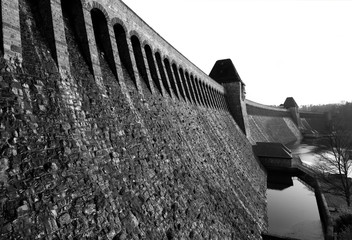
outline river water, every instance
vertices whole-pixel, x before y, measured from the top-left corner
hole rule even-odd
[[[282,190],[272,189],[267,190],[268,209],[269,229],[269,233],[281,236],[307,240],[319,240],[324,239],[324,237],[318,209],[314,192],[310,189],[296,177],[292,177],[292,181],[293,185]]]
[[[279,175],[271,173],[268,174],[268,188],[267,192],[268,208],[269,232],[271,234],[305,240],[319,240],[324,239],[323,231],[318,209],[314,191],[296,176]],[[309,165],[314,165],[318,160],[318,158],[314,151],[318,146],[308,143],[300,143],[289,146],[293,154],[298,154],[303,162]]]
[[[318,161],[319,161],[319,157],[315,152],[318,148],[319,141],[309,140],[305,140],[304,142],[296,143],[293,144],[288,146],[290,149],[293,155],[298,155],[302,161],[302,162],[311,166],[317,165]]]

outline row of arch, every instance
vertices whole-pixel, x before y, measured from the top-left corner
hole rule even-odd
[[[106,10],[99,3],[93,2],[87,9],[83,9],[82,0],[61,0],[62,15],[70,24],[78,44],[79,50],[93,74],[95,74],[94,69],[99,60],[93,58],[91,53],[92,51],[89,36],[87,29],[89,26],[87,18],[91,17],[92,28],[94,33],[96,49],[104,58],[115,77],[118,79],[118,74],[115,60],[118,54],[121,63],[136,86],[139,79],[146,84],[150,92],[157,91],[163,95],[167,94],[171,97],[187,100],[192,103],[206,107],[220,109],[227,109],[224,96],[221,92],[212,87],[203,80],[185,68],[177,65],[174,61],[170,61],[168,57],[162,56],[159,51],[154,51],[149,43],[144,42],[141,44],[137,31],[128,32],[123,22],[117,18],[110,20]],[[46,1],[28,0],[35,4],[40,4],[41,15],[50,14],[50,11],[46,11],[44,4],[48,4],[47,7],[50,8],[50,1]],[[49,35],[53,35],[52,30],[47,36],[48,44],[52,51],[53,57],[57,60],[54,37]],[[53,29],[53,25],[46,28]],[[41,16],[44,19],[49,16]]]
[[[130,39],[127,36],[127,31],[122,21],[116,18],[110,21],[107,12],[100,4],[94,2],[90,11],[95,37],[98,49],[104,53],[105,58],[112,70],[116,73],[113,51],[110,41],[109,25],[108,22],[111,22],[119,56],[121,63],[126,69],[132,80],[137,86],[136,73],[137,70],[142,81],[144,81],[150,91],[152,91],[151,80],[160,94],[167,94],[171,97],[174,96],[179,99],[183,99],[204,106],[221,109],[226,109],[226,105],[224,97],[221,93],[182,67],[178,67],[174,62],[171,63],[168,57],[162,57],[158,51],[153,51],[151,45],[147,43],[142,46],[137,33],[132,31]],[[135,63],[136,70],[132,67]],[[164,93],[162,88],[165,89]]]

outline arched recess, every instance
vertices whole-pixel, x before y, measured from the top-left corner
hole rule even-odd
[[[211,87],[207,84],[205,84],[205,88],[207,89],[209,100],[210,106],[211,108],[215,108],[213,94],[211,90]]]
[[[204,106],[204,102],[203,104],[201,89],[199,87],[199,82],[196,76],[194,76],[194,83],[196,90],[198,94],[197,94],[199,101],[200,104]]]
[[[178,73],[176,64],[174,63],[173,62],[172,67],[176,81],[179,92],[183,99],[185,99],[185,93],[184,95],[183,89],[181,83],[180,77]]]
[[[150,73],[154,83],[160,93],[162,94],[162,91],[160,83],[157,72],[156,66],[153,55],[152,51],[149,45],[147,43],[144,47],[149,68]]]
[[[3,22],[2,17],[3,19],[2,15],[3,17],[2,12],[2,0],[0,0],[0,55],[3,56],[4,54],[4,48],[3,33]]]
[[[199,85],[202,93],[204,105],[207,107],[209,107],[207,96],[207,94],[205,90],[204,85],[202,80],[199,80]]]
[[[53,58],[56,62],[57,64],[57,58],[55,42],[54,29],[53,25],[50,1],[46,0],[29,0],[28,2],[34,17],[34,19],[42,37],[46,39],[49,48],[52,56]]]
[[[103,55],[103,57],[107,62],[109,66],[116,78],[117,78],[117,72],[113,53],[108,26],[106,18],[104,14],[101,10],[97,8],[94,8],[90,10],[92,21],[94,33],[95,38],[98,51],[98,53]]]
[[[177,91],[176,85],[175,82],[171,69],[170,63],[168,59],[166,58],[164,59],[164,63],[166,70],[166,71],[168,75],[170,84],[171,84],[171,87],[176,97],[179,98]]]
[[[196,85],[195,82],[195,78],[193,78],[193,75],[190,75],[190,83],[194,92],[195,99],[198,104],[201,104],[199,96],[199,90],[198,90]]]
[[[219,109],[223,108],[222,107],[221,104],[222,106],[221,99],[221,94],[216,90],[215,89],[216,102],[218,110]]]
[[[126,37],[126,33],[124,28],[121,24],[117,23],[113,25],[115,35],[117,47],[118,47],[118,51],[122,66],[127,70],[127,72],[136,86],[136,81],[133,69],[133,67],[130,54],[128,45]]]
[[[227,106],[226,101],[224,94],[221,93],[222,104],[222,108],[223,110],[227,110]]]
[[[202,89],[200,87],[200,80],[199,82],[198,78],[195,77],[194,80],[195,78],[195,83],[197,90],[200,102],[200,105],[201,103],[204,107],[205,106],[205,102],[204,101]]]
[[[185,76],[186,76],[187,83],[190,93],[192,99],[194,103],[198,103],[196,102],[195,91],[193,85],[191,82],[191,79],[189,74],[186,70],[185,72]]]
[[[211,101],[212,108],[216,108],[216,102],[214,94],[213,88],[208,85],[207,84],[208,93],[209,91],[210,103]]]
[[[203,86],[206,93],[206,97],[208,105],[210,108],[213,108],[211,94],[209,89],[208,84],[204,83]]]
[[[185,94],[190,102],[191,101],[192,101],[190,94],[190,92],[188,88],[188,85],[186,81],[188,81],[185,78],[184,72],[182,68],[179,68],[180,78],[181,76],[181,82],[183,86],[184,92],[185,90]]]
[[[205,83],[204,82],[200,82],[204,93],[204,98],[206,103],[209,108],[211,107],[211,105],[209,97],[209,93]]]
[[[162,62],[161,57],[159,52],[156,52],[155,55],[156,61],[158,66],[159,72],[160,73],[163,85],[169,95],[170,97],[171,95],[171,91],[169,86],[168,83]]]
[[[216,92],[213,88],[209,86],[210,96],[211,94],[213,108],[217,109],[218,108],[217,103],[217,99]]]
[[[84,17],[83,8],[81,0],[61,0],[61,3],[64,20],[66,24],[71,30],[75,39],[78,44],[78,48],[80,52],[87,64],[91,73],[93,73],[92,62],[90,56],[89,46],[87,34]],[[69,35],[68,30],[69,29],[65,29],[66,33],[66,38]],[[69,38],[65,40],[69,43]]]
[[[208,106],[207,101],[207,97],[205,92],[203,86],[202,80],[199,79],[198,81],[199,89],[201,93],[202,101],[204,106],[206,107]]]
[[[90,12],[93,9],[98,9],[102,12],[104,16],[108,23],[110,20],[109,21],[109,16],[107,12],[103,6],[104,5],[102,5],[94,0],[93,0],[92,4],[88,4],[87,7],[87,8]],[[87,3],[86,2],[85,0],[81,0],[81,1],[83,5]]]
[[[146,68],[144,60],[140,42],[137,36],[133,35],[131,38],[132,46],[134,55],[136,62],[137,68],[142,78],[147,85],[148,88],[151,92],[151,88],[150,85]]]
[[[219,107],[220,109],[224,109],[225,111],[225,100],[224,95],[219,92],[218,91],[219,101]]]

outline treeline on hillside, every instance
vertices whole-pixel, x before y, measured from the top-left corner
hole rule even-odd
[[[331,115],[331,119],[334,126],[336,127],[340,126],[347,130],[352,130],[352,102],[344,102],[346,103],[336,104],[312,105],[304,105],[300,107],[300,110],[314,112],[329,112]]]

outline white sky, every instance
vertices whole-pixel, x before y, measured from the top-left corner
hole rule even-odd
[[[231,58],[242,80],[246,85],[247,99],[269,105],[279,105],[288,97],[294,97],[298,105],[337,103],[344,101],[352,101],[352,1],[346,0],[240,0],[122,0],[157,32],[186,57],[208,75],[217,59]]]

